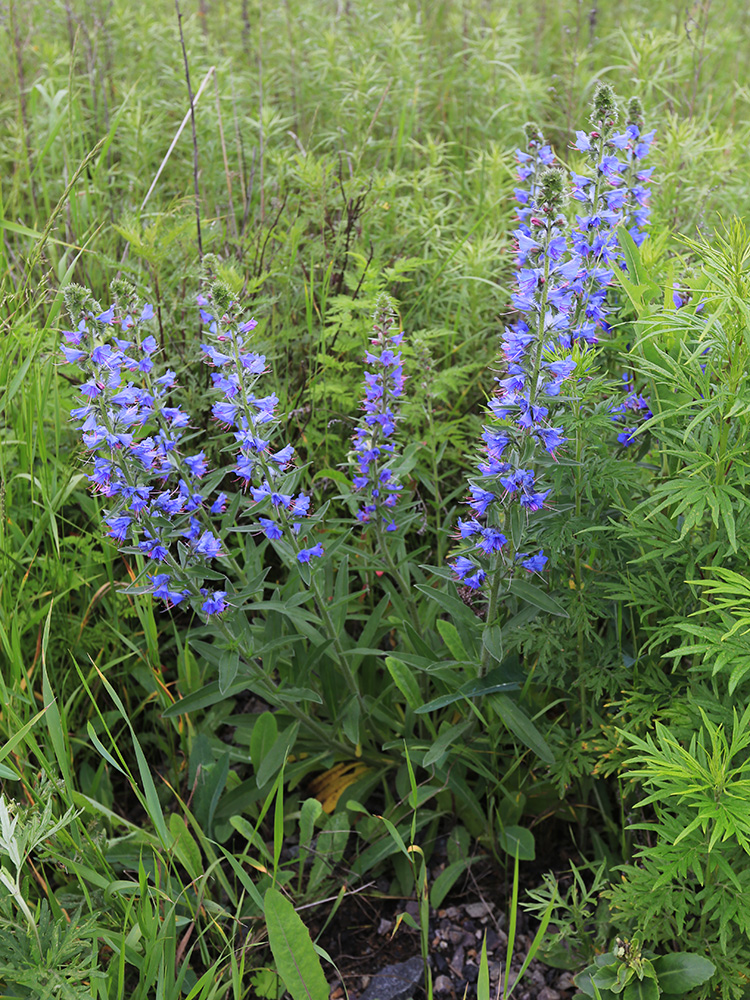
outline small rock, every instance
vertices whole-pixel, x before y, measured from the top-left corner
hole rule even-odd
[[[560,1000],[561,994],[557,991],[546,986],[540,990],[537,996],[537,1000]]]
[[[447,938],[449,942],[455,945],[460,945],[464,937],[464,932],[461,930],[456,928],[448,930],[447,934]]]
[[[571,989],[575,987],[574,978],[572,973],[566,971],[557,979],[554,985],[557,990],[563,991]]]
[[[454,920],[460,916],[460,912],[457,906],[449,906],[444,912],[445,917],[451,920]]]
[[[419,918],[420,906],[419,902],[415,900],[409,900],[406,904],[405,911],[417,920]]]
[[[533,968],[529,975],[529,981],[538,987],[542,987],[546,988],[546,981],[543,974],[537,965],[537,968]]]
[[[459,946],[455,952],[451,961],[450,966],[454,974],[458,977],[462,975],[464,966],[465,954],[463,946]]]
[[[475,983],[478,978],[479,968],[472,962],[467,962],[465,965],[463,970],[465,979],[470,983]]]
[[[440,975],[434,980],[434,989],[436,993],[445,992],[452,992],[452,982],[448,976]]]
[[[480,919],[478,918],[489,916],[494,908],[494,904],[482,901],[465,904],[464,909],[468,916],[475,919]]]
[[[338,1000],[344,996],[344,991],[342,987],[338,986],[335,990],[330,993],[330,1000]]]
[[[424,966],[421,958],[415,956],[407,961],[387,966],[379,972],[373,976],[367,988],[360,996],[359,1000],[405,1000],[412,995],[415,988],[423,978]]]
[[[394,925],[394,921],[381,918],[379,923],[378,930],[378,935],[383,936],[391,932]]]

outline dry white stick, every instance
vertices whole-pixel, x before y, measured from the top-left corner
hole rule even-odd
[[[175,146],[190,119],[191,111],[189,108],[167,151],[161,163],[149,189],[140,207],[140,211],[143,211]],[[215,67],[211,66],[207,72],[198,90],[193,99],[193,108],[196,105],[211,76],[215,71]]]

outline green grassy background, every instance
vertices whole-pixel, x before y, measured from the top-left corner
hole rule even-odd
[[[261,321],[261,335],[291,414],[290,436],[322,469],[343,461],[356,407],[362,347],[374,293],[384,285],[400,302],[413,354],[425,371],[412,418],[432,446],[441,491],[450,492],[468,470],[501,316],[509,298],[515,149],[525,120],[537,119],[563,160],[598,80],[610,81],[624,99],[638,93],[656,133],[653,229],[673,247],[673,233],[711,232],[721,217],[749,215],[750,13],[745,3],[604,3],[350,0],[206,1],[181,4],[192,89],[207,79],[196,112],[202,245],[231,264],[229,276]],[[116,549],[98,539],[96,499],[87,493],[82,454],[66,419],[76,393],[53,359],[62,320],[60,287],[72,280],[87,285],[104,304],[110,279],[119,271],[159,308],[160,337],[194,401],[205,377],[191,361],[199,337],[193,302],[198,280],[191,129],[183,131],[145,206],[141,207],[189,105],[174,5],[166,0],[74,0],[51,3],[15,0],[4,8],[0,54],[0,622],[0,742],[11,741],[50,699],[49,677],[58,700],[27,740],[12,744],[28,801],[41,800],[41,775],[64,776],[107,810],[115,804],[110,779],[90,749],[86,723],[125,732],[123,715],[113,708],[97,721],[96,701],[107,675],[152,762],[164,762],[165,781],[179,778],[182,731],[158,715],[171,701],[167,685],[197,669],[166,617],[155,617],[148,603],[114,599],[114,584],[127,575]],[[437,533],[430,534],[430,557],[438,555]]]

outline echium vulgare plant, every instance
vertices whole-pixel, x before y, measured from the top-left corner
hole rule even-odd
[[[215,281],[207,296],[200,295],[198,301],[202,323],[208,326],[207,342],[201,344],[207,363],[219,370],[211,374],[214,392],[220,397],[212,405],[212,416],[224,427],[231,429],[237,448],[233,470],[243,491],[248,491],[254,504],[250,509],[259,532],[274,542],[285,541],[299,563],[308,563],[312,558],[324,555],[321,541],[306,548],[299,543],[303,522],[310,512],[311,497],[303,493],[295,494],[284,474],[294,460],[294,447],[288,443],[274,450],[271,442],[280,422],[276,411],[280,400],[275,393],[258,396],[255,391],[259,378],[266,371],[266,358],[249,349],[246,336],[258,325],[254,319],[241,322],[241,311],[225,286]]]
[[[404,336],[393,302],[386,293],[381,293],[376,300],[370,346],[365,353],[364,392],[361,406],[362,412],[353,436],[353,447],[350,458],[354,468],[351,485],[359,503],[356,516],[373,550],[377,573],[387,572],[398,586],[413,624],[419,629],[419,616],[408,579],[408,571],[404,571],[404,533],[413,516],[403,498],[403,487],[395,468],[401,458],[397,433],[405,379],[402,355],[400,349]]]
[[[225,612],[227,589],[210,590],[202,585],[208,579],[223,578],[213,568],[217,560],[231,560],[219,522],[227,503],[227,494],[217,491],[226,470],[209,473],[204,449],[190,455],[190,415],[169,400],[178,383],[174,371],[168,369],[158,376],[154,358],[159,346],[145,326],[154,314],[151,305],[135,311],[132,291],[119,282],[115,303],[103,312],[85,289],[70,285],[65,297],[76,329],[64,332],[64,360],[77,365],[86,377],[81,387],[83,402],[70,413],[81,426],[83,443],[92,454],[94,468],[88,479],[111,503],[104,516],[109,536],[130,552],[144,555],[148,566],[139,584],[172,607],[187,602],[206,616]],[[233,429],[239,450],[232,470],[251,496],[258,531],[275,540],[285,534],[300,563],[323,553],[320,543],[307,548],[298,543],[302,521],[309,513],[310,497],[286,492],[280,477],[291,461],[294,450],[289,445],[272,451],[268,431],[277,423],[275,394],[259,397],[252,391],[265,369],[265,357],[249,350],[244,338],[256,325],[254,320],[241,322],[238,308],[220,282],[210,292],[219,307],[216,318],[201,310],[216,342],[201,345],[209,362],[221,369],[213,377],[215,390],[222,398],[213,407],[214,418]]]
[[[594,98],[589,132],[578,131],[575,145],[589,160],[590,174],[571,173],[571,198],[583,206],[571,228],[563,211],[566,198],[566,178],[536,125],[525,125],[529,152],[517,151],[520,187],[516,190],[520,223],[513,235],[517,242],[517,280],[511,303],[518,317],[507,325],[502,336],[503,372],[496,377],[497,389],[488,404],[489,420],[483,431],[484,451],[477,478],[470,478],[469,520],[459,520],[458,533],[462,546],[449,564],[462,584],[476,590],[489,583],[488,624],[493,624],[499,608],[501,578],[514,575],[517,564],[530,573],[541,573],[548,561],[543,549],[531,555],[528,551],[537,534],[534,515],[550,504],[551,489],[541,485],[538,475],[568,440],[564,427],[566,407],[575,428],[575,508],[580,513],[584,443],[581,437],[581,393],[563,394],[563,385],[574,376],[579,362],[594,348],[602,332],[608,332],[609,291],[614,279],[614,267],[626,267],[618,239],[618,228],[633,221],[633,204],[646,207],[648,176],[633,164],[647,154],[653,135],[641,136],[642,116],[618,134],[614,94],[608,85],[599,85]],[[647,216],[641,213],[633,224],[645,224]],[[641,112],[631,103],[629,118]]]
[[[252,349],[250,337],[257,323],[243,318],[241,308],[221,281],[213,280],[199,299],[200,316],[207,330],[200,350],[212,368],[213,418],[233,438],[230,463],[209,471],[205,447],[198,451],[192,443],[201,432],[192,426],[189,414],[172,398],[178,386],[174,370],[157,371],[159,345],[147,327],[154,313],[150,306],[139,307],[135,290],[124,282],[113,282],[114,304],[104,311],[87,290],[71,284],[64,294],[75,328],[64,332],[63,359],[82,371],[82,404],[72,410],[73,421],[79,422],[93,468],[88,479],[109,504],[102,519],[124,554],[133,556],[137,571],[130,594],[150,594],[170,607],[195,611],[205,623],[203,634],[211,637],[221,693],[228,691],[241,669],[240,682],[272,705],[281,705],[316,741],[344,753],[351,753],[351,743],[340,743],[300,699],[284,692],[290,681],[256,655],[257,635],[248,619],[249,604],[257,611],[264,573],[258,569],[264,546],[271,545],[281,560],[306,586],[329,641],[327,654],[349,692],[338,702],[336,730],[348,703],[357,706],[357,717],[365,718],[363,698],[313,566],[323,554],[323,543],[312,536],[325,511],[311,512],[311,497],[295,488],[301,471],[292,468],[293,446],[272,444],[279,423],[277,394],[257,392],[267,359]],[[241,533],[254,539],[243,551],[235,543]],[[299,621],[305,589],[293,605]],[[306,622],[316,616],[306,611]]]
[[[550,455],[567,440],[561,426],[555,426],[550,418],[564,381],[572,375],[577,365],[558,338],[568,330],[570,299],[554,294],[564,285],[561,270],[568,250],[567,223],[561,211],[564,199],[564,174],[559,167],[547,168],[540,178],[538,200],[529,219],[533,235],[517,230],[519,273],[515,303],[525,316],[506,328],[501,342],[508,376],[495,378],[499,387],[488,405],[491,417],[483,432],[485,456],[478,469],[480,478],[470,480],[470,519],[458,521],[460,539],[470,544],[449,564],[463,584],[479,589],[490,575],[489,624],[496,615],[502,571],[511,572],[516,561],[529,573],[540,572],[548,561],[542,550],[533,555],[520,551],[527,514],[542,509],[551,491],[540,488],[534,466],[539,446]],[[509,531],[511,542],[503,531]]]
[[[363,495],[363,500],[356,517],[365,525],[374,524],[377,532],[398,530],[395,511],[402,488],[391,467],[395,450],[394,437],[399,417],[398,402],[403,393],[404,383],[402,355],[397,349],[403,340],[403,332],[398,327],[398,318],[387,295],[381,295],[376,304],[373,322],[373,337],[365,358],[368,369],[365,373],[362,407],[364,412],[355,431],[353,456],[356,467],[353,483],[354,489]]]

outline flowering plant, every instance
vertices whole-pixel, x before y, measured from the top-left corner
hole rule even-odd
[[[495,377],[496,389],[488,404],[488,420],[482,435],[484,445],[477,476],[469,479],[469,518],[458,522],[459,549],[449,564],[461,585],[475,591],[489,584],[487,624],[495,626],[504,578],[509,580],[511,594],[518,566],[532,576],[543,573],[549,560],[543,548],[529,553],[541,539],[552,492],[540,479],[569,440],[564,425],[580,413],[581,380],[592,373],[591,356],[600,335],[607,332],[614,267],[626,267],[618,242],[619,228],[628,225],[641,243],[645,235],[640,228],[647,220],[648,173],[640,167],[654,134],[641,135],[642,118],[638,102],[629,104],[629,122],[624,132],[616,133],[617,111],[612,88],[600,84],[594,97],[590,132],[577,131],[575,148],[589,160],[590,174],[570,173],[569,198],[583,205],[572,226],[565,213],[567,178],[537,125],[526,125],[527,151],[517,151],[519,187],[516,191],[519,225],[513,235],[516,241],[517,283],[511,300],[518,317],[506,325],[502,338],[502,371]],[[576,431],[576,464],[580,471],[582,443]],[[485,646],[482,665],[486,670],[491,655]]]

